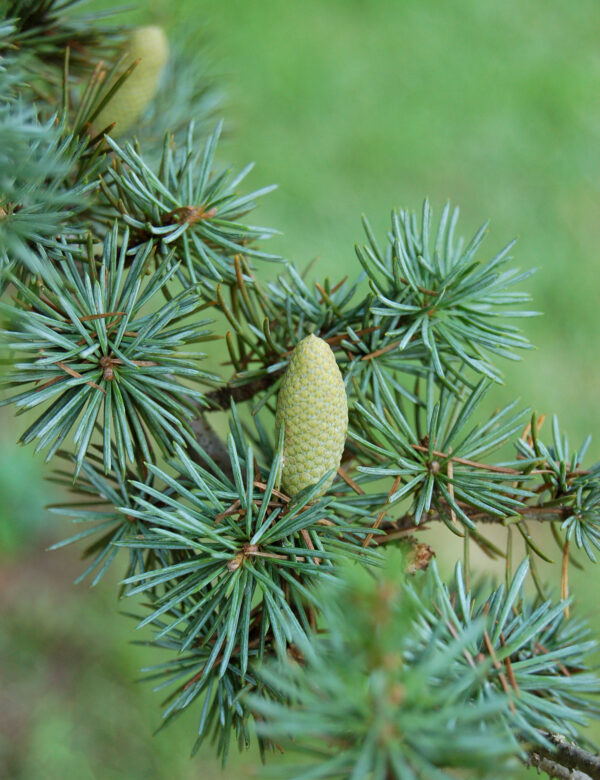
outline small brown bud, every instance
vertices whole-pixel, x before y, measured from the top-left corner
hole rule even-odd
[[[401,684],[397,683],[398,684],[393,685],[389,692],[389,699],[392,704],[397,705],[401,704],[404,699],[405,693],[405,689]]]
[[[435,554],[435,553],[431,546],[425,543],[417,543],[414,547],[409,565],[407,570],[409,574],[413,574],[417,571],[426,570]]]
[[[113,366],[113,358],[106,355],[100,358],[99,363],[103,370],[103,378],[107,381],[113,381],[115,377]]]
[[[233,572],[237,570],[242,564],[244,559],[244,554],[240,552],[233,558],[227,562],[226,567],[229,572]]]

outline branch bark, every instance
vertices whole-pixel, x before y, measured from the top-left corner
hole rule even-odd
[[[547,733],[546,737],[554,746],[553,750],[542,747],[538,747],[529,754],[529,762],[552,777],[561,778],[567,778],[571,780],[600,780],[600,756],[589,752],[570,742],[563,735]]]
[[[527,766],[532,766],[538,769],[538,773],[543,772],[552,778],[556,778],[559,780],[590,780],[590,776],[577,770],[574,770],[545,757],[536,752],[531,752],[525,762]]]
[[[206,414],[212,411],[224,411],[230,408],[232,403],[240,403],[251,399],[257,393],[268,388],[282,372],[278,372],[261,377],[245,385],[237,386],[231,386],[227,385],[207,393],[206,398],[211,402],[211,407],[198,412],[198,416],[191,424],[199,445],[215,462],[228,477],[232,478],[233,474],[229,454],[223,442],[207,420]],[[199,463],[203,463],[197,454],[191,453],[194,460]]]
[[[394,520],[385,520],[381,523],[381,527],[387,534],[373,538],[377,544],[384,544],[395,539],[424,528],[431,522],[442,522],[443,518],[436,510],[423,516],[420,524],[415,526],[414,515],[408,513]],[[559,521],[564,518],[568,508],[561,506],[542,506],[527,506],[515,511],[525,518],[531,518],[537,521]],[[503,518],[477,510],[470,513],[471,519],[477,523],[503,523]],[[450,508],[448,508],[448,516],[450,516]],[[464,507],[467,512],[470,507]]]
[[[223,442],[219,436],[209,423],[204,415],[201,415],[191,423],[197,441],[200,446],[221,469],[228,477],[233,478],[233,474],[229,454]],[[198,455],[190,448],[190,455],[192,459],[201,465],[206,465]]]
[[[214,405],[212,411],[229,409],[232,402],[239,403],[249,400],[260,391],[268,389],[282,372],[281,371],[260,377],[247,384],[238,386],[233,386],[227,385],[212,391],[206,394],[207,399]],[[208,408],[207,412],[212,410]]]

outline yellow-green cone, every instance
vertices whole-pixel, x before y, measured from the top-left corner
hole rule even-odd
[[[163,30],[157,26],[147,26],[138,28],[132,32],[127,49],[127,56],[121,72],[125,70],[136,60],[141,60],[136,67],[96,118],[93,123],[96,130],[100,131],[112,123],[116,123],[110,135],[118,136],[123,135],[134,126],[157,91],[162,70],[168,59],[169,51],[167,39]]]
[[[279,392],[276,419],[277,430],[284,424],[284,442],[281,487],[288,495],[294,496],[302,489],[319,481],[325,473],[339,466],[347,433],[348,417],[347,397],[341,374],[332,351],[327,342],[311,334],[300,341],[294,349]],[[323,487],[322,493],[328,488],[335,475],[335,470],[330,479]]]

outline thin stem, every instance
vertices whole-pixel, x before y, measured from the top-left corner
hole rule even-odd
[[[522,476],[523,471],[509,467],[498,466],[475,461],[464,458],[453,456],[449,453],[433,450],[432,453],[436,458],[446,460],[495,473],[501,473],[509,475]],[[567,473],[566,477],[580,476],[584,476],[590,473],[589,470],[580,469],[576,469]],[[546,469],[534,469],[528,472],[528,474],[541,474],[554,473],[552,469],[544,468]],[[414,449],[421,452],[428,453],[429,449],[425,446],[412,443],[410,446]]]
[[[384,516],[378,517],[377,525],[382,527],[386,532],[386,536],[378,536],[374,538],[375,544],[384,544],[419,529],[424,529],[429,522],[443,522],[445,518],[437,511],[433,510],[423,516],[422,521],[418,526],[415,522],[413,514],[407,513],[394,520],[382,521]],[[530,516],[537,521],[555,521],[561,517],[568,508],[562,507],[542,505],[538,506],[527,506],[516,509],[514,514],[520,514],[524,518]],[[463,510],[468,513],[473,522],[480,523],[493,523],[504,524],[504,518],[479,511],[473,511],[470,507],[462,506]],[[450,507],[448,507],[448,517],[450,514]]]

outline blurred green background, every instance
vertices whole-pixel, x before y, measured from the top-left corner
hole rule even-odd
[[[352,245],[361,240],[360,213],[365,212],[382,235],[392,206],[418,208],[427,195],[438,213],[447,199],[462,206],[461,230],[468,234],[491,217],[490,235],[484,253],[491,254],[514,236],[520,239],[513,253],[519,266],[540,268],[528,286],[543,317],[522,323],[536,347],[523,362],[505,366],[507,383],[496,391],[496,401],[518,396],[541,412],[556,413],[575,444],[589,431],[596,436],[591,452],[600,452],[599,388],[600,204],[600,9],[596,0],[484,3],[473,1],[371,0],[221,0],[217,3],[164,0],[140,4],[129,18],[174,29],[180,21],[197,29],[228,96],[225,112],[231,132],[221,149],[222,160],[240,167],[252,159],[258,163],[248,182],[256,186],[278,181],[280,187],[256,213],[255,222],[280,228],[284,235],[270,245],[302,265],[318,255],[322,273],[340,277],[357,267]],[[13,444],[23,426],[4,410],[0,422],[0,777],[28,780],[53,780],[67,775],[76,780],[224,778],[262,777],[254,753],[232,761],[223,774],[207,749],[193,762],[188,758],[195,727],[194,712],[153,739],[150,734],[159,723],[159,696],[133,681],[140,667],[157,659],[149,651],[130,644],[133,623],[118,612],[114,574],[90,593],[87,585],[71,586],[81,567],[76,548],[46,554],[45,546],[69,534],[69,527],[43,510],[57,495],[45,481],[41,460]],[[600,579],[589,572],[573,577],[582,610],[594,611]]]

